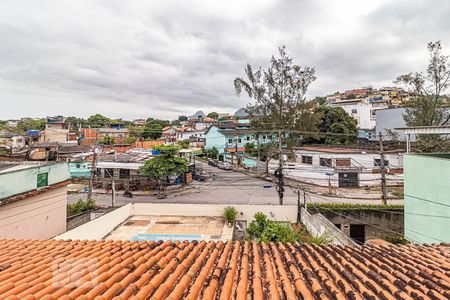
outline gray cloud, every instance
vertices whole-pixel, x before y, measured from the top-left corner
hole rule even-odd
[[[198,109],[231,112],[248,103],[249,99],[235,96],[232,83],[234,77],[243,75],[245,63],[265,66],[278,46],[285,44],[297,63],[316,67],[318,79],[310,88],[309,97],[323,95],[340,90],[369,85],[380,86],[390,84],[398,74],[423,69],[426,63],[426,42],[441,39],[446,52],[450,54],[450,2],[444,0],[352,1],[303,0],[299,1],[263,0],[243,1],[99,1],[88,0],[70,1],[1,1],[0,9],[0,118],[61,114],[87,116],[96,113],[125,118],[150,117],[172,118],[181,113],[192,113]]]

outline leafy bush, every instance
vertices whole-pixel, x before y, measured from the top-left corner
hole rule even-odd
[[[76,203],[68,204],[67,206],[68,214],[69,216],[79,214],[92,209],[96,208],[96,204],[94,200],[92,199],[88,199],[86,202],[81,199],[79,199]]]
[[[298,225],[294,227],[297,237],[297,241],[300,243],[312,244],[319,245],[326,245],[330,243],[331,241],[327,235],[325,234],[317,236],[310,234],[304,226],[303,226]]]
[[[402,245],[409,244],[410,242],[402,236],[389,236],[391,237],[386,237],[383,239],[393,244],[397,244]]]
[[[289,223],[277,222],[268,219],[266,215],[260,212],[259,212],[254,215],[254,221],[252,221],[247,229],[247,234],[250,239],[255,239],[259,242],[296,242],[297,238],[296,233],[292,226]]]
[[[230,207],[230,206],[225,208],[222,214],[223,219],[227,221],[229,223],[233,223],[235,220],[238,213],[238,212],[234,207]]]
[[[370,204],[366,204],[344,203],[314,203],[312,206],[320,211],[339,210],[357,210],[361,211],[380,210],[403,210],[405,206],[401,205],[392,205]]]

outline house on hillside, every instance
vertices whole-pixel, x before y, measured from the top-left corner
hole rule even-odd
[[[65,232],[66,228],[66,216],[67,194],[66,187],[69,183],[70,175],[67,163],[0,162],[0,238],[23,239],[48,239]]]
[[[269,133],[258,133],[250,128],[250,124],[246,123],[231,123],[229,124],[215,124],[210,127],[205,134],[205,149],[211,149],[215,147],[219,152],[219,154],[241,152],[241,153],[245,151],[245,145],[248,143],[252,143],[255,145],[261,145],[278,140],[275,134]]]
[[[192,137],[200,138],[204,138],[205,132],[205,130],[199,130],[189,127],[179,127],[181,128],[176,128],[175,131],[176,140],[177,142],[179,141],[188,140]]]
[[[21,135],[8,132],[0,132],[0,148],[2,148],[12,152],[16,152],[20,150],[25,148],[26,144],[25,137]]]
[[[380,185],[381,179],[381,159],[379,150],[368,148],[340,147],[331,147],[321,145],[317,146],[307,146],[295,148],[295,162],[289,162],[285,163],[285,176],[301,181],[318,185],[327,186],[330,182],[333,187],[359,187]],[[385,168],[387,175],[388,184],[395,185],[403,183],[403,155],[405,151],[402,149],[385,149]],[[270,162],[269,168],[272,172],[278,167],[277,162]]]

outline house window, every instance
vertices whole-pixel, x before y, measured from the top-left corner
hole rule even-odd
[[[302,163],[304,164],[308,164],[312,165],[312,156],[306,155],[302,155]]]
[[[238,140],[238,143],[241,143],[242,141],[240,137]]]
[[[37,175],[37,188],[44,187],[48,186],[48,173],[42,173]]]
[[[331,167],[332,167],[332,159],[330,158],[320,158],[320,166]]]
[[[357,109],[352,109],[351,112],[353,114],[357,114]]]
[[[229,144],[233,143],[233,139],[231,138],[229,138],[228,141],[228,143],[231,143]]]
[[[381,159],[374,159],[374,167],[381,167]],[[387,167],[389,166],[389,162],[388,160],[384,160],[384,166]]]
[[[250,141],[250,136],[247,136],[246,139],[248,141]]]
[[[119,172],[119,178],[124,179],[126,179],[130,177],[130,170],[128,169],[120,169]]]

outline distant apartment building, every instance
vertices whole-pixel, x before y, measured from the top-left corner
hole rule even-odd
[[[67,194],[66,187],[70,178],[68,164],[64,163],[35,163],[27,162],[23,163],[13,162],[0,162],[0,238],[29,239],[49,239],[66,231],[66,216]]]
[[[405,237],[412,242],[417,243],[450,243],[450,237],[450,153],[443,154],[430,154],[406,155],[404,165],[404,179],[405,183],[404,190]]]
[[[175,129],[175,133],[176,141],[179,141],[188,140],[192,137],[199,138],[204,138],[205,134],[205,130],[199,130],[189,127],[183,127]]]
[[[45,128],[42,135],[40,137],[39,142],[48,142],[65,143],[70,141],[69,136],[69,124],[65,123],[65,119],[62,117],[47,117],[46,120]]]

